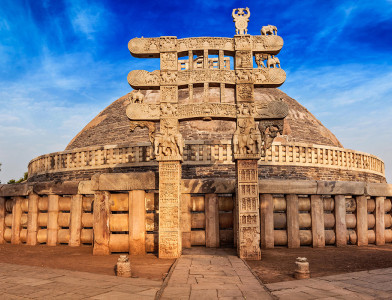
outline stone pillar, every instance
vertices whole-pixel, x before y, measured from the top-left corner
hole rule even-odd
[[[356,197],[357,207],[357,216],[356,214],[357,220],[357,245],[360,246],[364,246],[368,245],[368,230],[367,209],[367,197],[365,196],[358,196]]]
[[[376,244],[377,245],[384,245],[385,243],[385,233],[384,235],[385,229],[385,212],[384,205],[385,197],[376,197],[375,202],[376,202],[375,217]]]
[[[189,63],[188,68],[189,70],[193,70],[193,52],[194,51],[190,50],[188,52],[188,65]],[[193,84],[189,84],[188,86],[189,94],[189,100],[192,101],[193,99]]]
[[[264,248],[274,248],[274,231],[273,208],[273,198],[272,194],[260,194],[260,213],[261,235],[260,233],[261,247]]]
[[[47,235],[47,245],[50,246],[55,246],[57,245],[58,235],[58,230],[59,226],[58,226],[59,204],[59,196],[57,195],[49,195],[48,198],[48,214]]]
[[[323,199],[322,201],[321,195],[311,195],[311,211],[312,229],[312,233],[313,247],[325,247],[325,243],[324,212]]]
[[[300,248],[299,221],[298,198],[298,196],[294,194],[290,194],[286,196],[287,208],[287,226],[288,244],[288,248]]]
[[[82,207],[83,201],[83,196],[79,194],[77,195],[73,195],[71,198],[70,219],[70,225],[69,227],[70,231],[70,235],[69,246],[80,246],[81,242],[81,237],[82,219],[82,215],[83,211]]]
[[[217,194],[205,194],[205,206],[206,228],[206,247],[219,247],[220,238],[219,235],[219,216],[218,199]]]
[[[4,197],[0,197],[0,244],[4,244],[5,242],[4,238],[5,222],[5,199]]]
[[[343,195],[336,195],[335,198],[335,230],[336,242],[336,246],[343,246],[347,245],[347,241],[346,212],[346,203],[345,196]]]
[[[106,255],[110,254],[109,247],[109,243],[110,231],[109,227],[110,207],[110,202],[109,204],[110,197],[110,193],[106,192],[96,191],[95,194],[93,213],[94,217],[94,227],[93,225],[94,236],[93,255]]]
[[[36,245],[37,243],[38,221],[38,205],[39,197],[36,193],[31,193],[30,195],[29,193],[28,210],[28,216],[27,233],[27,237],[26,244],[29,245]]]
[[[129,248],[129,254],[136,255],[142,255],[146,254],[145,238],[146,224],[145,195],[145,190],[135,190],[129,192]]]
[[[12,227],[11,244],[19,244],[21,243],[20,239],[21,223],[21,219],[22,211],[21,204],[24,198],[20,197],[16,197],[13,199],[12,220]]]
[[[225,70],[224,56],[224,52],[223,50],[219,50],[219,69],[223,70],[224,68]],[[224,99],[225,95],[225,85],[224,83],[220,83],[220,102],[222,103]]]
[[[182,194],[181,197],[181,219],[180,224],[182,235],[182,247],[185,248],[191,248],[191,194]]]
[[[182,241],[180,226],[180,191],[181,169],[181,165],[180,161],[159,161],[159,258],[176,258],[180,256],[182,250],[181,239]]]
[[[240,159],[236,161],[237,173],[237,199],[236,203],[238,236],[237,234],[237,252],[240,258],[251,260],[261,260],[260,241],[260,229],[259,206],[259,193],[257,159],[252,159],[244,160]]]

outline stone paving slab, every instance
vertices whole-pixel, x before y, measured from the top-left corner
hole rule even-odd
[[[330,299],[392,299],[392,268],[384,269],[356,272],[316,278],[303,280],[291,281],[268,284],[266,286],[277,299],[321,299],[325,300]]]
[[[196,248],[192,248],[184,251],[182,256],[178,259],[167,281],[167,285],[163,290],[160,299],[165,300],[180,299],[210,300],[220,299],[218,300],[253,299],[274,299],[253,274],[245,263],[237,257],[234,249]]]
[[[113,276],[63,270],[29,266],[0,263],[0,300],[5,299],[92,299],[127,299],[154,300],[163,282],[140,278],[122,278]]]

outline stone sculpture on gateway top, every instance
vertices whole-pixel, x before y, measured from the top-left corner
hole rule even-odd
[[[247,34],[250,14],[249,8],[238,8],[233,10],[232,14],[236,29],[234,38],[205,37],[178,39],[174,37],[144,38],[134,38],[129,43],[129,50],[135,57],[159,57],[161,69],[151,72],[140,70],[131,71],[128,76],[128,82],[134,88],[139,90],[156,88],[160,89],[160,103],[144,103],[139,91],[132,95],[132,100],[127,109],[127,115],[131,121],[131,129],[138,127],[149,127],[149,136],[154,148],[155,157],[159,164],[159,257],[177,257],[181,252],[180,207],[180,194],[181,166],[185,144],[178,125],[184,120],[199,119],[203,120],[224,119],[236,122],[237,129],[232,133],[233,156],[237,166],[237,221],[236,228],[238,237],[237,248],[239,256],[248,259],[260,259],[260,226],[258,205],[250,205],[246,203],[258,203],[258,161],[266,152],[279,132],[283,131],[283,120],[288,113],[288,107],[283,101],[277,100],[266,102],[255,101],[254,94],[255,87],[278,87],[285,81],[286,73],[280,68],[276,68],[280,63],[276,56],[284,44],[282,38],[276,35],[277,30],[275,26],[263,27],[261,36],[252,36]],[[204,87],[203,99],[201,103],[193,103],[193,88],[195,84]],[[220,86],[220,101],[209,102],[210,86]],[[235,90],[235,103],[225,103],[224,98],[225,90],[231,88]],[[178,103],[178,93],[180,89],[188,89],[189,101],[185,104]],[[152,122],[160,122],[160,132],[156,132]],[[234,58],[234,70],[230,70],[230,57]],[[259,68],[253,69],[254,56]],[[208,56],[218,52],[218,58]],[[178,59],[187,55],[189,59]],[[263,60],[267,60],[267,69],[265,65]]]

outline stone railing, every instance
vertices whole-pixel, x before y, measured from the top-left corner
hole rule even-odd
[[[153,150],[150,143],[141,143],[134,145],[114,145],[98,147],[81,148],[74,150],[53,153],[40,156],[30,161],[28,169],[29,177],[40,174],[81,170],[121,167],[153,166],[157,164],[153,156]],[[289,166],[318,167],[365,172],[385,176],[384,162],[376,156],[348,149],[319,145],[313,145],[297,143],[286,144],[274,143],[271,149],[267,150],[267,155],[259,160],[259,165],[274,166]],[[184,151],[183,157],[185,165],[229,164],[233,164],[231,140],[217,142],[187,141]]]

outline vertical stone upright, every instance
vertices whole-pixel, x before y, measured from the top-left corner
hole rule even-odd
[[[175,258],[180,256],[182,248],[180,224],[180,190],[181,168],[180,161],[160,161],[159,164],[159,258]]]
[[[256,125],[253,112],[254,110],[254,83],[252,77],[253,61],[251,39],[250,35],[234,35],[235,51],[236,96],[237,110],[237,128],[234,134],[233,139],[234,157],[236,161],[237,177],[237,193],[236,210],[237,216],[236,220],[238,233],[237,238],[237,252],[240,257],[246,259],[261,260],[260,242],[259,190],[258,173],[258,161],[261,156],[261,135]]]
[[[177,41],[176,37],[161,37],[160,44],[161,83],[160,88],[161,92],[160,115],[160,134],[155,136],[156,159],[159,161],[159,258],[175,258],[181,256],[182,244],[182,239],[180,227],[180,213],[181,215],[180,202],[181,195],[180,191],[181,167],[183,144],[183,140],[179,131],[178,114],[177,110],[178,100],[177,72],[178,68]]]

